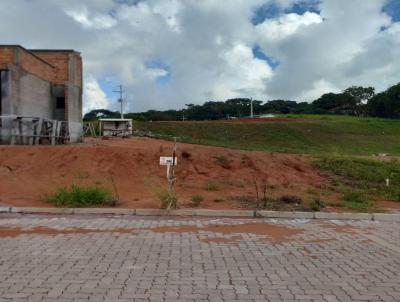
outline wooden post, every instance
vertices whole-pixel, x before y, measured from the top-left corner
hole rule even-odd
[[[51,144],[54,145],[56,144],[56,135],[57,121],[53,120],[54,121],[51,121],[52,126],[51,135]]]
[[[43,123],[43,119],[41,118],[39,118],[38,121],[37,132],[37,136],[35,138],[35,145],[39,145],[41,136]]]

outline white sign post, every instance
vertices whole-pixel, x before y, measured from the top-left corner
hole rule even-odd
[[[161,157],[160,158],[160,165],[165,166],[167,166],[167,173],[168,189],[170,193],[172,193],[173,187],[173,185],[176,179],[175,176],[175,167],[177,164],[176,149],[177,151],[177,142],[175,137],[174,139],[174,143],[172,152],[172,156],[168,157],[167,156]]]
[[[172,183],[170,182],[175,180],[174,175],[171,175],[170,170],[171,172],[171,166],[173,166],[173,167],[177,165],[177,157],[160,157],[160,165],[163,166],[167,166],[167,179],[170,185]],[[171,188],[171,185],[170,186]]]
[[[176,166],[177,164],[177,157],[160,157],[160,165],[167,166]]]

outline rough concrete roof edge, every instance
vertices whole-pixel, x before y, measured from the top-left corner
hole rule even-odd
[[[63,53],[61,52],[70,53],[75,53],[80,55],[81,53],[75,50],[71,49],[28,49],[32,52],[56,52]]]
[[[132,121],[132,119],[125,119],[111,118],[107,118],[101,119],[100,117],[99,121],[107,121],[111,122],[116,121],[121,122]]]
[[[46,64],[53,68],[55,68],[55,66],[54,66],[45,60],[36,55],[34,52],[20,45],[16,44],[9,44],[11,45],[4,44],[0,44],[0,48],[19,48],[23,50],[36,58]]]

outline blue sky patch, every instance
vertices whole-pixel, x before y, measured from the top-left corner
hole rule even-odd
[[[281,13],[281,8],[274,2],[272,3],[267,3],[261,6],[255,11],[251,21],[253,25],[257,25],[262,23],[267,19],[273,18],[277,16]]]
[[[116,100],[120,97],[119,96],[118,94],[113,92],[119,89],[119,87],[118,87],[121,83],[116,81],[116,78],[111,76],[105,76],[107,77],[103,77],[98,80],[98,83],[101,88],[106,95],[108,99]]]
[[[145,62],[145,67],[149,69],[162,69],[168,72],[167,73],[165,76],[160,76],[156,78],[156,84],[163,85],[167,84],[171,79],[171,71],[170,66],[169,66],[161,61],[162,60],[154,59],[155,60],[150,60]]]
[[[253,53],[254,57],[267,62],[269,66],[273,69],[276,69],[280,64],[280,62],[274,58],[269,56],[264,53],[259,45],[257,45],[252,48]]]
[[[301,15],[308,11],[311,12],[320,13],[319,5],[321,0],[304,0],[302,1],[298,1],[294,3],[291,7],[284,9],[278,4],[275,1],[263,4],[263,5],[256,9],[252,18],[251,21],[253,25],[257,25],[264,22],[265,20],[277,17],[284,13],[295,13]]]
[[[400,20],[400,1],[398,0],[389,0],[385,6],[384,6],[382,11],[390,16],[394,22],[399,22]]]
[[[320,13],[319,4],[320,4],[320,0],[311,0],[307,1],[299,1],[294,4],[291,8],[285,10],[284,12],[287,13],[295,13],[301,15],[305,13],[305,12],[309,12]]]

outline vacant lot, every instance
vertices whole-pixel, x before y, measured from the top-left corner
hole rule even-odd
[[[243,120],[211,122],[162,122],[136,123],[139,133],[170,139],[177,135],[179,141],[175,191],[180,207],[197,207],[213,209],[251,209],[260,208],[272,210],[375,211],[385,208],[400,209],[400,162],[398,158],[400,143],[400,121],[343,117],[303,116],[297,119],[289,117],[264,120]],[[85,144],[64,146],[0,146],[0,203],[21,206],[115,206],[130,208],[159,208],[166,199],[166,167],[159,167],[159,157],[172,155],[172,142],[167,140],[136,137],[130,139],[112,140],[88,139]],[[232,148],[211,146],[206,144]]]

